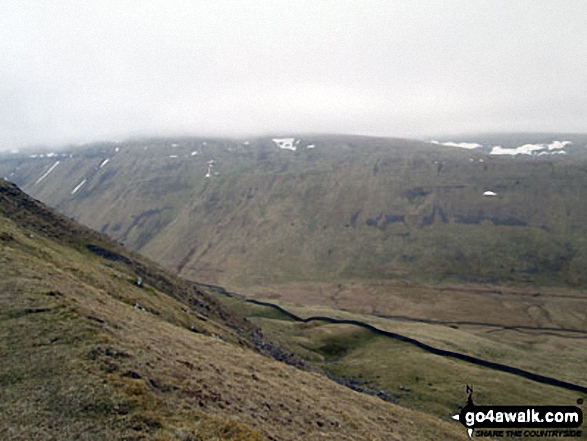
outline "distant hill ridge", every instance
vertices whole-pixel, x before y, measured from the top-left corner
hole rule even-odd
[[[0,175],[8,176],[30,194],[83,223],[105,233],[189,279],[238,288],[262,284],[300,281],[377,280],[404,278],[434,282],[440,281],[582,285],[587,281],[583,269],[587,263],[587,206],[582,202],[587,187],[585,135],[516,135],[480,139],[484,145],[498,142],[505,147],[534,143],[572,142],[568,155],[540,156],[536,155],[498,156],[479,151],[403,139],[335,135],[274,137],[243,139],[175,138],[96,144],[65,152],[3,156],[0,160]]]

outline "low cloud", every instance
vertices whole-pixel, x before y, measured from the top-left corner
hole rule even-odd
[[[561,2],[529,1],[368,2],[340,1],[278,3],[269,1],[133,2],[44,2],[5,0],[0,9],[0,150],[36,143],[56,144],[104,139],[119,139],[132,135],[207,134],[235,135],[256,133],[335,132],[414,137],[478,131],[585,131],[587,100],[587,66],[583,59],[587,49],[587,29],[581,19],[587,15],[587,5],[583,0]]]

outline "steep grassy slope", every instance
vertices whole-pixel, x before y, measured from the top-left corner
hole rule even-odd
[[[271,283],[318,281],[409,279],[436,283],[440,281],[563,284],[581,285],[586,282],[584,268],[587,263],[587,206],[583,202],[587,181],[587,163],[582,154],[535,157],[497,157],[478,152],[406,140],[340,136],[309,136],[298,138],[297,151],[281,149],[269,138],[246,141],[190,139],[138,141],[129,143],[95,145],[73,151],[72,155],[35,157],[9,156],[0,161],[0,172],[46,203],[92,227],[106,233],[190,279],[244,288]],[[584,137],[574,137],[576,152],[582,152]],[[497,196],[484,196],[485,191],[495,192]]]
[[[352,391],[318,375],[304,372],[254,352],[247,337],[258,332],[255,326],[224,307],[193,286],[177,280],[144,259],[131,254],[106,239],[67,220],[19,192],[17,188],[0,179],[0,387],[0,438],[11,439],[242,440],[281,439],[333,440],[464,439],[462,427]]]

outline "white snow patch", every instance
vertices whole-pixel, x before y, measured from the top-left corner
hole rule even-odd
[[[42,180],[46,178],[55,168],[60,162],[61,161],[56,161],[48,170],[48,171],[43,174],[35,183],[35,185],[39,184]]]
[[[207,162],[208,166],[208,169],[206,174],[205,177],[208,178],[211,176],[211,172],[212,168],[215,163],[215,160],[211,160]],[[217,175],[217,173],[214,174]]]
[[[551,155],[556,154],[567,154],[567,152],[563,150],[557,150],[559,151],[554,151],[550,153]]]
[[[475,143],[471,143],[463,142],[459,143],[451,142],[445,142],[431,141],[431,143],[441,145],[455,147],[469,149],[475,149],[483,146],[480,145],[482,144]]]
[[[497,196],[497,193],[496,193],[492,191],[486,191],[482,194],[485,196]]]
[[[536,154],[533,152],[542,151],[537,155],[558,154],[565,154],[562,149],[566,146],[573,143],[569,141],[554,141],[549,144],[526,144],[515,148],[507,149],[500,146],[494,146],[490,154],[497,155],[512,155],[525,154],[529,155]],[[555,152],[551,152],[552,150],[556,150]]]
[[[284,149],[295,151],[296,151],[297,147],[294,144],[295,138],[276,138],[271,140],[276,143],[276,144],[279,148]]]
[[[72,196],[74,194],[86,183],[87,179],[85,179],[81,181],[71,192]]]
[[[489,154],[494,155],[510,155],[514,156],[520,154],[532,155],[534,151],[535,152],[541,150],[545,148],[543,144],[527,144],[514,148],[504,148],[500,146],[494,146]]]
[[[174,147],[178,147],[179,144],[175,143],[171,144],[171,147],[176,148]]]
[[[115,150],[115,152],[119,152],[120,148],[119,150],[119,147],[116,147]]]
[[[169,155],[169,158],[176,158],[179,156],[175,155]]]
[[[494,146],[489,154],[494,155],[516,155],[519,153],[514,149],[507,149],[500,146]]]
[[[46,156],[50,158],[56,155],[55,153],[51,152],[52,153],[47,153],[47,154]]]
[[[484,162],[484,159],[480,158],[482,159],[479,159],[479,162],[482,163]]]
[[[31,158],[36,158],[39,156],[37,154],[33,154],[33,155],[28,156]]]
[[[307,149],[311,149],[315,148],[315,145],[313,144],[309,144],[311,145],[307,145]]]
[[[563,149],[566,145],[570,145],[573,143],[569,141],[553,141],[552,143],[548,145],[548,150],[558,150]]]
[[[106,158],[100,165],[99,167],[100,169],[104,167],[110,160],[109,158]]]
[[[191,156],[194,156],[198,154],[198,152],[196,151],[192,151],[191,154]]]
[[[250,145],[250,142],[249,141],[245,141],[244,144],[244,145],[248,145],[246,146]]]

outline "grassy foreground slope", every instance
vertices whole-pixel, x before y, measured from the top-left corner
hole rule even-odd
[[[106,239],[55,214],[8,183],[0,179],[0,407],[0,437],[8,439],[247,440],[273,439],[320,440],[464,439],[464,430],[459,426],[352,391],[316,374],[301,371],[255,352],[247,337],[258,332],[257,328],[190,285],[176,279],[144,259],[131,254]]]

